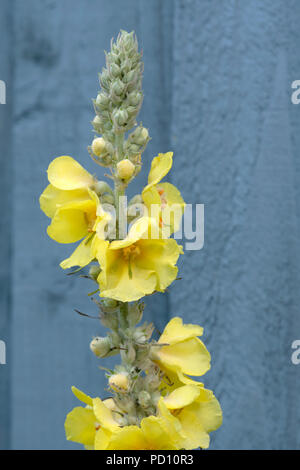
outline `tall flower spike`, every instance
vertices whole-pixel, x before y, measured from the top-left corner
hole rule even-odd
[[[60,264],[63,269],[78,266],[87,270],[84,276],[98,285],[90,294],[99,310],[98,317],[108,333],[96,335],[90,342],[90,350],[99,360],[120,353],[120,363],[107,372],[109,399],[92,398],[74,387],[72,392],[84,405],[75,407],[67,416],[65,424],[66,439],[83,444],[86,449],[105,450],[131,450],[140,449],[175,450],[209,447],[209,433],[221,426],[222,414],[219,403],[210,390],[193,377],[202,377],[210,367],[210,354],[199,338],[203,333],[202,327],[183,323],[178,316],[170,320],[158,341],[152,338],[154,327],[151,323],[141,323],[144,307],[141,298],[156,292],[163,292],[177,277],[177,260],[183,252],[181,247],[171,235],[180,225],[185,205],[178,189],[168,182],[161,182],[172,168],[173,152],[161,153],[153,159],[146,187],[130,201],[128,212],[122,210],[122,201],[126,188],[141,168],[141,155],[150,139],[148,129],[135,122],[143,100],[142,85],[143,64],[134,32],[121,31],[106,57],[106,66],[100,75],[101,90],[94,102],[96,115],[92,123],[96,134],[88,151],[96,163],[109,168],[114,187],[90,174],[75,160],[67,156],[57,158],[49,165],[48,174],[49,184],[39,199],[41,208],[51,220],[48,230],[49,237],[62,244],[82,240],[71,256]],[[135,205],[140,206],[140,217],[135,218],[132,211]],[[124,225],[130,229],[123,234]]]

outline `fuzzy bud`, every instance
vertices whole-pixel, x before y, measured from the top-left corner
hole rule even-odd
[[[135,302],[131,304],[129,304],[128,309],[128,321],[131,326],[134,326],[140,322],[141,320],[144,308],[144,304],[142,303]]]
[[[128,112],[124,109],[119,109],[114,112],[113,117],[114,123],[119,127],[125,126],[128,120]]]
[[[102,109],[100,110],[104,110],[108,108],[109,104],[109,98],[107,94],[103,93],[99,93],[96,99],[95,103],[96,107]]]
[[[103,303],[104,307],[111,308],[115,308],[118,304],[118,302],[116,300],[107,298],[105,299],[104,299],[102,303]]]
[[[99,265],[98,266],[96,265],[92,265],[89,270],[89,277],[90,277],[94,280],[96,281],[100,273],[101,269]]]
[[[141,194],[137,194],[131,198],[129,202],[128,206],[132,205],[141,204],[143,203],[143,200]]]
[[[113,205],[115,204],[115,199],[113,195],[111,194],[106,194],[108,193],[104,194],[100,197],[100,201],[102,204],[106,204]]]
[[[120,79],[116,79],[118,80],[114,81],[111,88],[113,93],[118,96],[122,95],[123,91],[124,93],[125,86]]]
[[[135,167],[133,163],[128,159],[122,159],[117,165],[117,173],[120,179],[127,180],[131,178],[134,173],[135,169]]]
[[[111,388],[117,392],[125,392],[128,390],[129,386],[128,374],[124,373],[119,373],[117,374],[113,374],[109,379],[109,385]]]
[[[138,396],[138,401],[141,407],[144,408],[148,408],[151,403],[151,398],[150,394],[147,391],[143,390],[145,391],[141,391]]]
[[[99,116],[95,116],[94,120],[93,118],[92,124],[96,132],[101,133],[102,131],[102,121],[100,117]]]
[[[140,92],[134,92],[136,91],[129,93],[127,100],[129,104],[130,105],[136,107],[141,103],[142,99],[142,93]]]
[[[133,145],[134,144],[142,146],[145,146],[149,140],[149,134],[147,129],[141,126],[140,126],[135,129],[135,130],[130,136],[130,141]]]
[[[100,156],[106,152],[106,145],[105,140],[101,137],[97,137],[99,138],[95,138],[92,143],[92,150],[95,155],[99,157]]]
[[[112,76],[116,78],[120,76],[121,74],[121,70],[119,66],[115,63],[112,63],[110,67],[110,69]]]
[[[90,348],[93,353],[98,357],[102,358],[106,356],[107,356],[110,351],[111,347],[110,340],[108,337],[96,337],[91,341],[90,346]]]
[[[97,181],[94,187],[95,192],[99,195],[101,195],[105,193],[109,193],[111,194],[113,193],[111,187],[104,181]]]

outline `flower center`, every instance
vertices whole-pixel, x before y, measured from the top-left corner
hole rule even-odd
[[[138,246],[134,245],[130,245],[130,246],[123,248],[123,256],[126,261],[132,260],[133,259],[140,254],[140,249]]]
[[[101,427],[99,423],[97,422],[96,421],[95,426],[96,431],[98,431],[100,428]]]
[[[87,227],[87,231],[89,232],[93,232],[93,228],[97,217],[96,212],[97,211],[93,211],[89,212],[85,212],[84,215],[85,220]]]
[[[140,253],[140,248],[134,244],[127,247],[123,248],[123,256],[125,260],[128,264],[128,271],[129,279],[132,279],[132,266],[131,264],[135,257],[136,258]]]
[[[161,206],[163,210],[165,208],[167,204],[167,200],[165,194],[165,190],[161,188],[158,188],[158,192],[161,200]]]

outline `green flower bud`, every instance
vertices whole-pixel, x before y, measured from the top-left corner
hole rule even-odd
[[[138,401],[139,403],[142,408],[148,408],[151,403],[151,397],[149,393],[146,391],[144,390],[140,392],[138,396]]]
[[[119,61],[120,62],[118,54],[117,54],[113,52],[109,52],[111,53],[107,54],[107,58],[109,63],[113,63],[119,65]]]
[[[130,325],[130,326],[134,326],[139,323],[142,317],[143,312],[144,308],[144,304],[142,303],[135,302],[133,303],[128,305],[128,321]]]
[[[97,107],[103,110],[107,109],[107,108],[109,105],[110,101],[108,95],[104,93],[99,93],[96,99],[95,103]]]
[[[102,156],[97,157],[97,161],[100,165],[104,167],[108,167],[112,165],[112,159],[110,155],[106,154],[105,154]]]
[[[92,122],[92,124],[94,128],[97,131],[95,132],[101,133],[102,131],[102,121],[100,117],[99,116],[95,116],[95,117]]]
[[[126,359],[129,363],[133,363],[135,361],[136,357],[136,352],[134,346],[130,344],[128,347],[125,361]]]
[[[141,126],[139,126],[134,132],[131,136],[131,142],[138,145],[143,146],[148,142],[149,138],[149,134],[147,129]]]
[[[100,273],[101,269],[99,265],[98,266],[96,265],[92,265],[89,270],[89,275],[92,279],[96,281]]]
[[[129,152],[133,154],[136,154],[140,152],[140,146],[136,144],[131,144],[129,147]]]
[[[119,66],[115,63],[112,63],[110,67],[111,72],[112,76],[116,78],[120,76],[121,74],[121,70]]]
[[[115,201],[114,196],[111,194],[107,194],[107,193],[103,195],[100,198],[100,202],[103,204],[107,204],[114,205]]]
[[[136,195],[130,199],[128,206],[136,204],[142,204],[143,202],[142,196],[139,194]]]
[[[123,91],[124,93],[125,86],[120,79],[117,79],[117,80],[113,82],[111,89],[114,94],[118,96],[122,95]]]
[[[102,302],[105,307],[111,308],[115,308],[118,304],[119,303],[115,300],[113,299],[109,299],[107,298],[102,301]]]
[[[131,69],[131,64],[130,59],[129,61],[126,57],[126,59],[122,61],[121,66],[121,70],[123,74],[124,74],[128,73]]]
[[[146,337],[144,333],[138,329],[136,329],[134,333],[133,338],[137,343],[144,343],[146,341]]]
[[[133,81],[137,76],[136,72],[133,70],[130,71],[125,75],[123,79],[124,83],[128,84],[129,83]]]
[[[127,112],[129,117],[134,119],[137,114],[138,110],[137,108],[132,106],[128,106],[126,109]]]
[[[114,114],[114,118],[113,116],[114,122],[115,122],[117,126],[121,127],[125,125],[127,123],[128,119],[128,115],[127,111],[123,109],[124,110],[117,110]]]
[[[96,337],[91,341],[90,346],[91,351],[98,357],[102,358],[107,356],[107,355],[110,351],[111,347],[110,340],[108,337]]]
[[[118,328],[118,318],[116,312],[112,311],[114,312],[105,313],[107,312],[101,312],[100,315],[100,319],[102,324],[106,327],[110,329],[114,330]],[[112,346],[117,347],[120,345],[120,341],[121,341],[118,335],[113,331],[110,334],[111,342]],[[108,307],[106,308],[110,310]]]
[[[132,92],[128,95],[127,100],[129,104],[130,105],[135,107],[137,106],[141,103],[142,99],[142,93],[138,92]]]
[[[113,147],[112,143],[108,142],[106,142],[106,148],[108,152],[108,153],[112,155],[114,152],[114,145]]]
[[[109,193],[112,194],[113,192],[111,187],[104,181],[97,181],[97,182],[94,187],[95,192],[99,195],[101,195],[105,193]]]

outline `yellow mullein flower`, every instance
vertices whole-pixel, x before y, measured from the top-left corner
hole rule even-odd
[[[102,401],[100,398],[92,398],[82,392],[74,387],[71,388],[76,397],[86,405],[86,407],[76,407],[68,414],[65,423],[66,439],[83,444],[87,449],[94,450],[146,450],[150,449],[165,450],[177,450],[183,448],[186,438],[181,432],[182,427],[179,421],[170,413],[165,416],[152,416],[142,419],[140,426],[133,425],[120,427],[115,417],[120,415],[119,411],[112,399]]]
[[[175,265],[179,256],[182,252],[182,247],[178,245],[174,239],[162,239],[152,238],[158,234],[158,228],[155,221],[146,217],[142,217],[135,222],[130,229],[127,237],[122,240],[117,240],[110,243],[97,237],[93,240],[94,253],[99,262],[101,269],[98,279],[100,290],[100,296],[126,302],[135,301],[146,295],[156,291],[162,292],[173,282],[177,275],[178,269]]]
[[[167,419],[154,416],[150,416],[143,419],[140,426],[127,426],[112,434],[108,445],[104,450],[177,450],[182,449],[182,443],[186,442],[174,427],[175,426],[168,425]]]
[[[183,383],[188,384],[196,382],[185,375],[197,376],[201,376],[207,372],[210,368],[210,355],[202,341],[197,337],[203,335],[203,328],[197,325],[189,324],[183,324],[182,319],[178,317],[173,317],[165,328],[158,342],[166,345],[156,349],[155,348],[154,359],[172,382],[173,378],[179,383]]]
[[[136,425],[125,426],[111,432],[109,439],[100,439],[100,434],[98,441],[99,445],[95,445],[95,450],[178,450],[184,448],[186,437],[182,432],[182,428],[179,420],[170,413],[161,416],[150,416],[142,419],[139,427]]]
[[[148,211],[148,214],[157,218],[164,238],[168,238],[172,233],[176,232],[179,228],[185,205],[184,201],[178,189],[173,185],[167,182],[163,183],[160,182],[172,167],[173,152],[169,152],[164,154],[160,154],[152,160],[151,168],[148,177],[148,183],[142,193],[142,197]],[[153,214],[154,207],[158,209],[157,213]]]
[[[102,401],[98,398],[93,399],[76,388],[72,386],[72,390],[75,396],[87,406],[84,407],[80,406],[73,409],[66,417],[65,425],[66,439],[83,444],[88,449],[95,449],[97,443],[101,441],[103,445],[107,445],[112,433],[118,429],[119,425],[113,416],[113,412],[118,410],[112,399]]]
[[[204,448],[208,448],[210,439],[209,433],[219,428],[222,423],[222,411],[219,403],[212,391],[205,389],[201,384],[197,385],[185,385],[178,388],[173,391],[161,401],[158,404],[159,413],[167,418],[170,414],[178,419],[182,428],[181,432],[186,437],[185,446],[186,449],[194,449],[199,447]]]
[[[77,161],[68,156],[63,156],[55,159],[51,162],[48,168],[48,178],[50,183],[40,197],[40,206],[44,213],[51,218],[51,222],[47,229],[47,233],[51,238],[60,243],[72,243],[84,239],[69,258],[65,260],[60,264],[63,269],[78,266],[82,267],[90,263],[94,257],[93,256],[91,250],[92,233],[101,229],[108,221],[108,215],[102,209],[97,194],[91,189],[95,186],[96,181]]]

